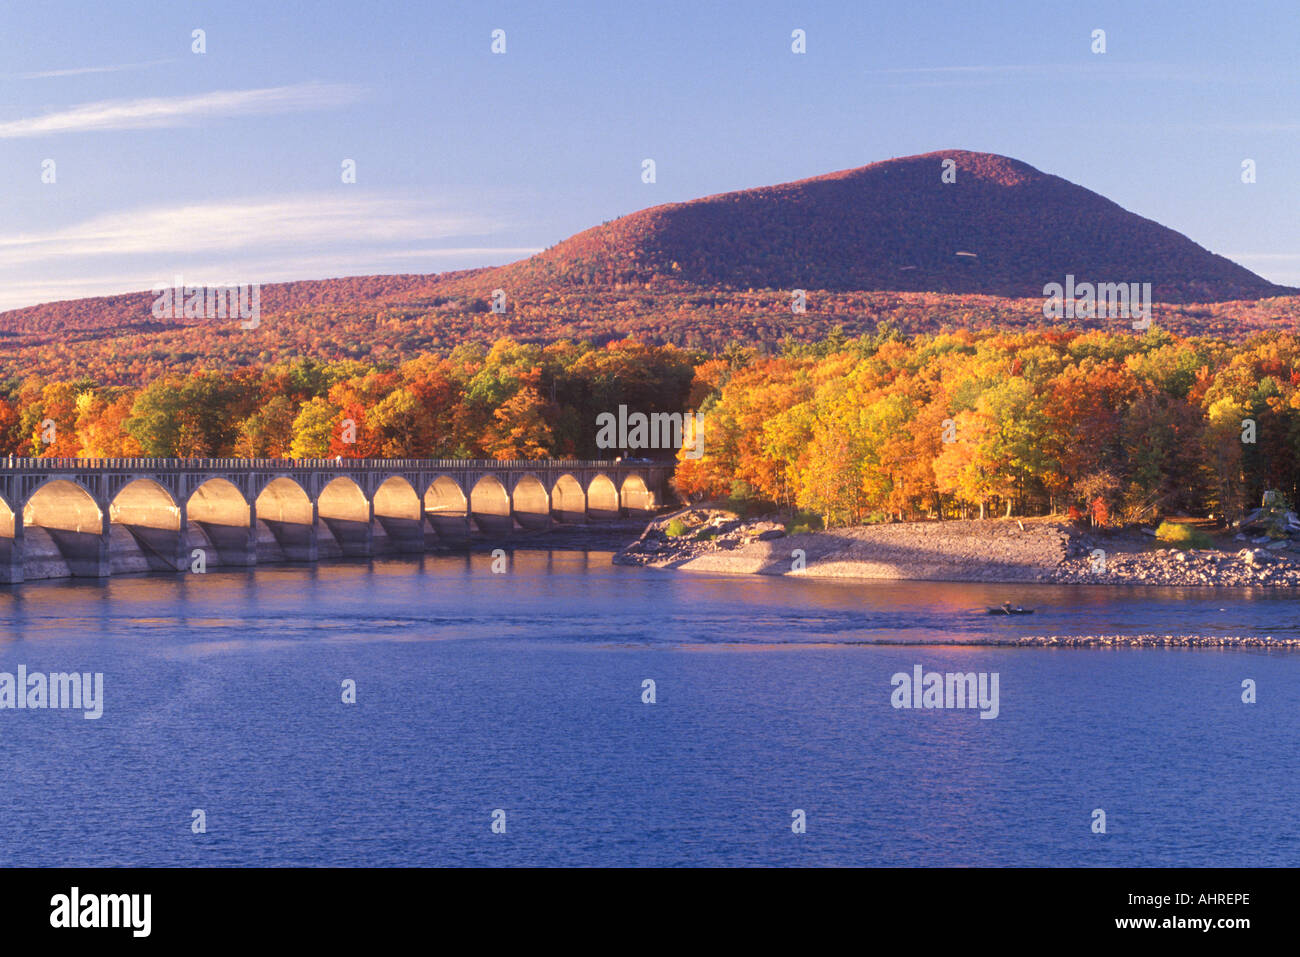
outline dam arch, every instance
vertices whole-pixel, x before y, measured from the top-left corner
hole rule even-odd
[[[473,486],[470,495],[470,516],[475,527],[489,535],[508,535],[513,529],[513,522],[511,498],[504,484],[494,475],[488,474],[480,477]]]
[[[24,543],[27,550],[24,564],[61,559],[71,577],[105,577],[110,573],[108,553],[109,529],[106,517],[90,491],[76,481],[62,478],[46,480],[34,490],[23,506]],[[24,571],[24,577],[51,577],[38,568]]]
[[[460,484],[448,475],[440,475],[426,487],[423,497],[424,512],[438,542],[460,542],[468,539],[470,535],[469,500]]]
[[[254,502],[254,513],[257,523],[257,550],[259,558],[275,559],[280,558],[290,561],[313,561],[317,560],[316,505],[297,482],[287,476],[276,476],[263,485]]]
[[[205,563],[244,566],[256,564],[256,538],[251,506],[238,487],[227,479],[215,476],[202,481],[190,494],[185,507],[187,523],[186,546],[191,556],[195,546],[214,553],[205,555]]]
[[[4,496],[0,496],[0,582],[9,583],[23,580],[23,525],[20,518]]]
[[[586,521],[587,498],[584,490],[578,480],[572,474],[566,473],[558,477],[551,493],[551,513],[555,520],[564,523],[582,523]]]
[[[550,497],[546,487],[536,475],[530,472],[519,476],[515,482],[510,496],[511,512],[516,522],[522,527],[528,529],[544,529],[550,526]]]
[[[650,490],[643,478],[639,475],[633,473],[625,476],[620,493],[620,505],[624,512],[630,516],[641,518],[653,514],[657,506],[654,495]]]
[[[420,497],[409,481],[403,476],[389,476],[375,490],[372,501],[374,520],[382,531],[383,551],[408,552],[422,552],[426,546],[423,505]]]
[[[132,480],[119,489],[109,505],[110,551],[120,553],[124,541],[114,541],[120,529],[129,535],[139,552],[134,561],[143,561],[147,569],[176,571],[187,569],[189,560],[186,551],[184,511],[167,488],[152,479],[141,477]],[[110,554],[110,561],[119,561]]]
[[[366,556],[372,554],[371,504],[361,487],[349,477],[339,476],[326,483],[317,496],[316,503],[317,524],[316,528],[317,546],[320,554],[329,557],[340,555],[351,556]]]
[[[620,514],[619,494],[616,485],[603,471],[592,478],[587,488],[587,506],[586,510],[588,517],[597,520],[613,520],[618,518]]]

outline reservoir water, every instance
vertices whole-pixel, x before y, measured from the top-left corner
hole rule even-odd
[[[103,717],[87,721],[79,710],[0,709],[0,865],[1300,865],[1300,653],[1265,649],[1002,648],[943,643],[1033,634],[1186,634],[1300,637],[1300,604],[1293,593],[888,582],[826,582],[700,575],[611,566],[609,552],[516,551],[502,575],[484,554],[27,584],[0,590],[0,672],[103,672]],[[974,710],[892,708],[891,675],[923,670],[999,674],[999,716],[987,721]],[[1032,617],[994,618],[983,611],[1006,600],[1038,609]],[[1242,703],[1243,680],[1255,681],[1258,702]],[[1093,833],[1094,810],[1105,810],[1106,834]],[[356,703],[343,703],[344,681],[355,681]],[[793,812],[804,811],[806,833],[792,831]],[[495,811],[504,811],[505,833],[492,832]],[[655,703],[643,703],[647,678],[654,682]],[[202,809],[205,833],[194,833],[194,811]]]

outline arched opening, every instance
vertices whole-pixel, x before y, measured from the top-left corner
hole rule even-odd
[[[211,478],[202,483],[190,496],[186,509],[188,521],[221,526],[247,528],[249,524],[249,507],[244,497],[235,485],[223,478]]]
[[[180,510],[168,490],[158,483],[148,479],[137,479],[123,487],[110,504],[109,512],[110,522],[132,526],[179,531],[181,526]]]
[[[317,500],[317,513],[320,526],[317,530],[318,555],[323,557],[352,556],[367,556],[372,552],[371,513],[370,504],[361,488],[351,479],[344,475],[333,479],[322,488]]]
[[[551,514],[558,522],[579,523],[586,521],[586,497],[581,485],[572,475],[564,474],[557,481],[551,493]]]
[[[490,534],[509,534],[513,529],[510,500],[505,486],[494,475],[483,475],[474,486],[470,495],[470,514],[476,527],[482,532]]]
[[[440,476],[426,489],[423,499],[424,511],[438,539],[444,541],[463,541],[468,539],[470,531],[467,499],[458,483],[448,476]]]
[[[181,527],[181,510],[166,488],[153,480],[137,479],[122,488],[109,505],[110,537],[109,547],[111,571],[183,570],[189,567]]]
[[[255,501],[256,512],[259,521],[289,523],[310,526],[312,522],[313,512],[311,501],[304,490],[294,480],[284,477],[278,477],[269,482],[261,491]]]
[[[35,527],[98,535],[102,533],[102,513],[89,492],[78,484],[68,480],[56,479],[44,484],[29,498],[24,507],[24,526]]]
[[[621,506],[628,514],[638,517],[644,517],[654,512],[657,504],[653,493],[648,488],[643,478],[636,474],[629,474],[624,479],[620,495]]]
[[[593,478],[589,485],[587,495],[587,513],[590,518],[601,520],[611,520],[619,518],[619,499],[618,492],[612,480],[602,473]]]
[[[319,517],[366,523],[370,520],[370,507],[363,491],[351,478],[341,476],[334,479],[322,489],[317,502],[317,512]]]
[[[373,501],[375,519],[379,527],[375,531],[375,551],[422,552],[425,548],[425,537],[422,519],[423,515],[420,498],[408,481],[401,476],[392,476],[385,480],[376,490]]]
[[[257,561],[313,561],[317,559],[316,537],[313,519],[314,509],[305,491],[294,481],[285,477],[276,477],[265,486],[255,500],[257,523]]]
[[[0,583],[14,583],[23,581],[22,554],[22,542],[16,539],[16,524],[14,511],[4,499],[0,496]]]
[[[194,549],[202,549],[205,554],[205,563],[244,566],[256,564],[255,532],[250,526],[250,508],[243,495],[234,484],[225,479],[215,477],[205,481],[194,490],[186,505],[187,528],[185,542],[187,558],[192,557]]]
[[[74,482],[57,479],[43,485],[33,493],[24,506],[24,577],[30,579],[70,575],[78,577],[104,577],[109,574],[108,545],[101,511],[88,491]]]
[[[519,478],[515,484],[511,498],[511,509],[514,517],[521,527],[531,529],[544,529],[550,526],[550,500],[545,486],[534,474],[525,474]]]
[[[376,516],[419,521],[421,514],[421,505],[419,497],[409,482],[404,477],[394,476],[385,480],[376,491],[374,498],[374,509]]]

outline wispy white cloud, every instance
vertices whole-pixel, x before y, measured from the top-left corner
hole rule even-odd
[[[100,215],[69,225],[37,231],[4,231],[0,227],[0,310],[47,301],[145,290],[171,282],[178,272],[198,285],[266,282],[390,272],[430,272],[509,262],[538,252],[540,247],[484,244],[483,240],[514,225],[489,215],[460,210],[422,198],[354,193],[349,188],[341,194],[307,194],[285,198],[257,199],[144,208]]]
[[[65,133],[172,127],[189,124],[205,119],[243,115],[274,114],[341,107],[357,101],[363,96],[361,89],[352,85],[310,82],[294,85],[259,89],[216,91],[188,96],[109,100],[84,104],[34,117],[0,122],[0,139],[34,137]]]
[[[68,68],[13,74],[9,77],[14,79],[29,80],[94,74],[113,73],[142,69],[176,61],[172,58],[138,63]]]
[[[157,280],[154,276],[140,275],[106,274],[75,278],[14,280],[6,279],[0,289],[0,312],[43,303],[105,295],[113,295],[150,290]]]
[[[370,195],[313,194],[295,197],[192,204],[108,213],[73,225],[39,232],[0,233],[0,269],[60,259],[164,253],[180,256],[256,248],[292,247],[296,249],[333,243],[397,243],[486,234],[501,225],[482,215],[449,211],[429,201]]]
[[[433,273],[473,267],[506,264],[540,251],[542,247],[449,247],[415,251],[408,254],[366,252],[284,258],[271,260],[231,259],[215,260],[193,268],[177,267],[167,270],[126,272],[117,270],[60,278],[6,279],[0,286],[0,312],[48,302],[150,291],[160,286],[172,283],[179,274],[186,284],[205,286],[230,286],[249,283],[265,284],[304,280],[396,273]],[[402,268],[393,268],[400,261]]]

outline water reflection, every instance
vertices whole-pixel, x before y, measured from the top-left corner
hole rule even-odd
[[[432,633],[447,626],[473,637],[476,623],[491,623],[490,635],[508,634],[526,624],[528,637],[680,645],[830,645],[869,641],[945,643],[1028,635],[1151,634],[1248,635],[1300,638],[1300,604],[1287,592],[924,582],[828,581],[709,575],[611,566],[609,552],[517,550],[498,560],[488,551],[210,571],[205,575],[143,576],[35,582],[0,589],[0,642],[34,640],[73,625],[103,633],[133,624],[146,632],[168,624],[197,635],[222,628],[279,626],[297,632],[364,625],[382,633],[396,623]],[[988,616],[986,609],[1007,600],[1036,609],[1032,616]]]

